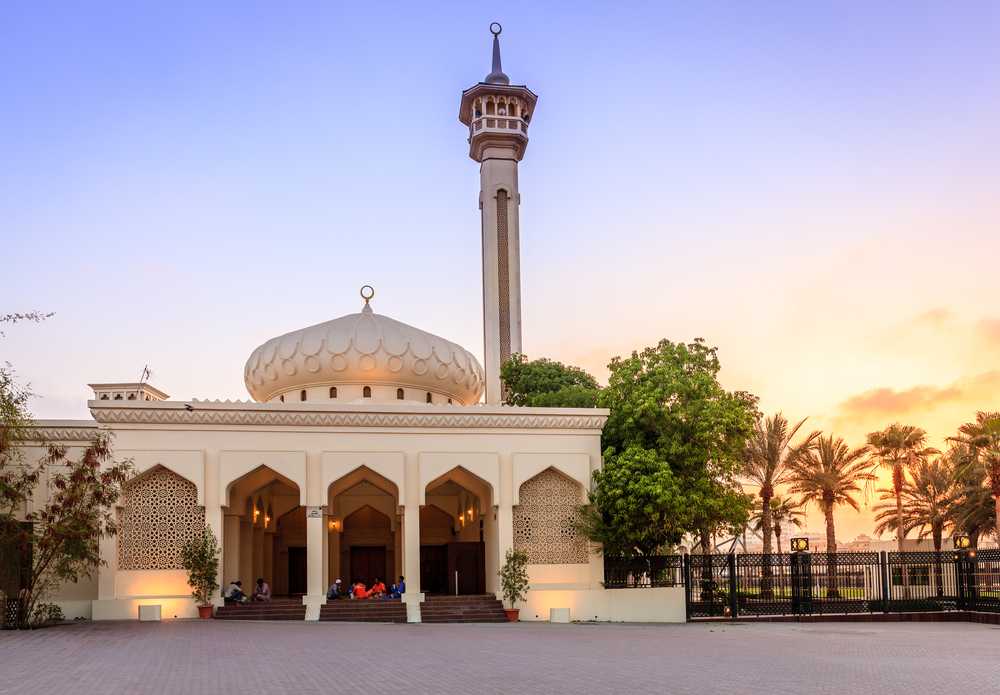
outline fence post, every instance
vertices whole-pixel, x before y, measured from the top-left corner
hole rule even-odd
[[[887,613],[890,612],[890,593],[889,571],[886,551],[881,551],[879,557],[879,570],[882,593],[883,612]]]
[[[685,604],[686,620],[690,622],[691,615],[692,581],[690,554],[684,554],[682,557],[682,567],[683,579],[685,591]]]
[[[729,574],[729,591],[731,618],[735,620],[738,616],[738,597],[737,593],[738,585],[736,572],[737,566],[735,552],[730,552],[727,559]]]
[[[954,563],[956,582],[956,608],[959,610],[968,610],[966,598],[966,570],[964,557],[961,551],[954,552]]]

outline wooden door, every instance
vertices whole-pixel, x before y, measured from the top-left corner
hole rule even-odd
[[[288,547],[288,595],[305,594],[307,590],[307,553],[305,547]]]
[[[420,587],[422,592],[429,594],[439,594],[454,593],[448,591],[448,545],[422,545],[420,549]]]
[[[485,594],[485,555],[483,542],[457,542],[448,544],[448,594]]]
[[[350,582],[360,581],[370,588],[376,578],[380,579],[385,583],[387,579],[386,572],[386,548],[382,546],[352,546],[350,553]]]

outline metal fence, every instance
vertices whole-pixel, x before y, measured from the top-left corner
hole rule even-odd
[[[1000,612],[1000,549],[990,550],[947,552],[863,553],[720,554],[659,556],[643,558],[605,558],[605,587],[609,589],[684,586],[688,618],[729,617],[970,610]]]

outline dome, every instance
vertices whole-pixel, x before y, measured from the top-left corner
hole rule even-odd
[[[292,400],[322,401],[335,398],[339,401],[404,401],[469,405],[479,401],[484,385],[483,369],[474,356],[459,345],[388,317],[374,313],[367,301],[362,311],[272,338],[253,351],[245,366],[245,385],[255,401]]]

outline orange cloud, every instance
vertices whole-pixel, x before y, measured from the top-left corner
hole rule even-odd
[[[979,335],[984,338],[989,345],[993,345],[1000,346],[1000,319],[983,319],[978,322],[976,327]]]
[[[954,385],[943,388],[928,386],[918,386],[902,391],[886,388],[873,389],[849,398],[840,404],[839,409],[846,417],[865,418],[875,415],[889,417],[911,412],[917,409],[929,409],[943,402],[961,398],[962,391]]]
[[[952,310],[942,307],[937,307],[929,310],[918,315],[913,319],[912,323],[920,325],[928,325],[934,327],[940,327],[949,322],[955,318],[955,314]]]

